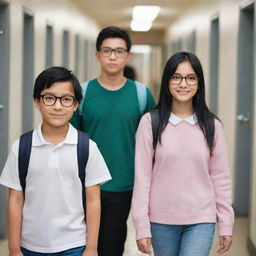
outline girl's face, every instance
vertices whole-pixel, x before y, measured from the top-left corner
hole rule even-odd
[[[198,84],[199,80],[196,74],[191,65],[188,61],[184,61],[179,64],[175,72],[171,78],[169,82],[169,90],[172,96],[173,102],[173,103],[177,102],[178,103],[187,103],[192,104],[192,100],[198,89]]]

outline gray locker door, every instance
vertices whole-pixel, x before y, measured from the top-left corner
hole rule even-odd
[[[240,11],[238,47],[238,75],[237,79],[238,83],[237,92],[237,111],[236,132],[236,136],[235,179],[234,207],[237,216],[247,216],[249,211],[250,174],[251,170],[251,165],[252,129],[253,125],[252,120],[253,112],[253,84],[254,78],[253,69],[253,61],[254,31],[254,5]]]
[[[1,173],[5,163],[8,153],[8,118],[9,84],[9,46],[10,42],[9,37],[9,6],[4,4],[0,2],[0,63],[0,173]],[[7,189],[0,185],[0,238],[6,236],[6,222],[7,194]]]
[[[89,52],[88,54],[89,49],[88,48],[88,44],[89,44],[87,40],[85,40],[84,43],[84,53],[83,66],[83,70],[82,79],[84,79],[80,82],[90,79],[89,77],[88,79],[88,67],[89,63],[88,58]]]
[[[191,33],[190,33],[189,37],[187,39],[187,51],[194,53],[195,53],[196,49],[196,32],[194,31]]]
[[[219,19],[217,18],[211,21],[210,42],[210,54],[209,52],[210,60],[210,70],[209,97],[210,109],[213,113],[217,114],[218,96],[218,85],[219,65]]]
[[[80,38],[78,34],[75,37],[75,50],[74,48],[75,52],[75,68],[74,72],[77,77],[79,77],[80,73],[79,75],[80,69],[80,60],[81,56],[80,51]]]
[[[63,38],[62,55],[62,63],[64,67],[69,68],[69,33],[68,31],[64,31],[63,34]]]
[[[34,111],[33,100],[32,94],[33,96],[34,76],[34,19],[31,15],[24,13],[23,20],[23,75],[23,79],[22,102],[23,107],[22,112],[22,127],[23,133],[32,129],[33,129],[33,115]]]
[[[48,68],[52,66],[53,66],[53,53],[54,55],[53,48],[53,27],[49,25],[47,25],[46,30],[46,52],[45,50],[46,56],[45,55],[46,59],[46,68]]]

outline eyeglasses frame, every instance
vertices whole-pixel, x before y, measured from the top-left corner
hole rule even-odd
[[[48,106],[52,106],[56,104],[56,103],[59,98],[60,104],[64,107],[68,107],[66,108],[73,106],[76,101],[75,97],[71,95],[66,95],[59,97],[56,96],[51,94],[42,94],[41,93],[40,98],[42,98],[42,103],[43,101],[44,105]],[[69,106],[65,106],[62,102],[62,98],[67,97],[67,96],[73,98],[73,101],[71,105]],[[52,105],[51,103],[50,105],[45,103],[44,98],[45,96],[49,95],[55,98],[55,100]]]

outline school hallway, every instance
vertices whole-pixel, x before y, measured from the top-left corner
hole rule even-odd
[[[256,256],[256,107],[256,65],[256,0],[175,0],[163,1],[149,0],[145,1],[129,0],[90,1],[86,0],[0,0],[0,169],[0,176],[12,144],[21,134],[38,126],[41,121],[40,113],[33,107],[32,90],[35,78],[46,68],[53,66],[63,66],[71,70],[78,78],[82,82],[99,76],[100,66],[95,57],[95,41],[100,30],[104,27],[114,25],[126,29],[132,40],[131,52],[134,56],[128,64],[136,70],[136,80],[145,84],[151,89],[156,101],[158,101],[162,75],[165,63],[172,54],[178,51],[188,51],[196,54],[203,65],[205,75],[206,99],[209,109],[219,117],[223,124],[228,151],[229,169],[232,180],[233,204],[236,216],[233,244],[230,251],[223,256]],[[152,28],[146,31],[132,29],[133,11],[139,4],[146,5],[158,5],[158,15],[152,22]],[[7,189],[0,185],[0,256],[8,256],[6,233]],[[128,236],[124,256],[143,256],[137,249],[133,225],[130,217]],[[210,256],[217,255],[218,240],[215,239]]]

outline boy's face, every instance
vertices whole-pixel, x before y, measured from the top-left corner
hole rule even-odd
[[[36,99],[34,100],[37,107],[41,113],[43,120],[43,124],[48,126],[55,127],[64,127],[71,118],[73,114],[76,110],[78,106],[77,100],[75,100],[73,87],[70,81],[65,82],[56,82],[49,88],[44,89],[41,93],[41,97],[40,100]],[[62,97],[61,99],[54,97]]]
[[[102,43],[99,51],[96,52],[96,57],[100,64],[101,64],[102,70],[111,75],[117,74],[124,71],[123,70],[124,68],[131,58],[131,53],[127,51],[126,43],[123,39],[119,38],[106,38]]]

